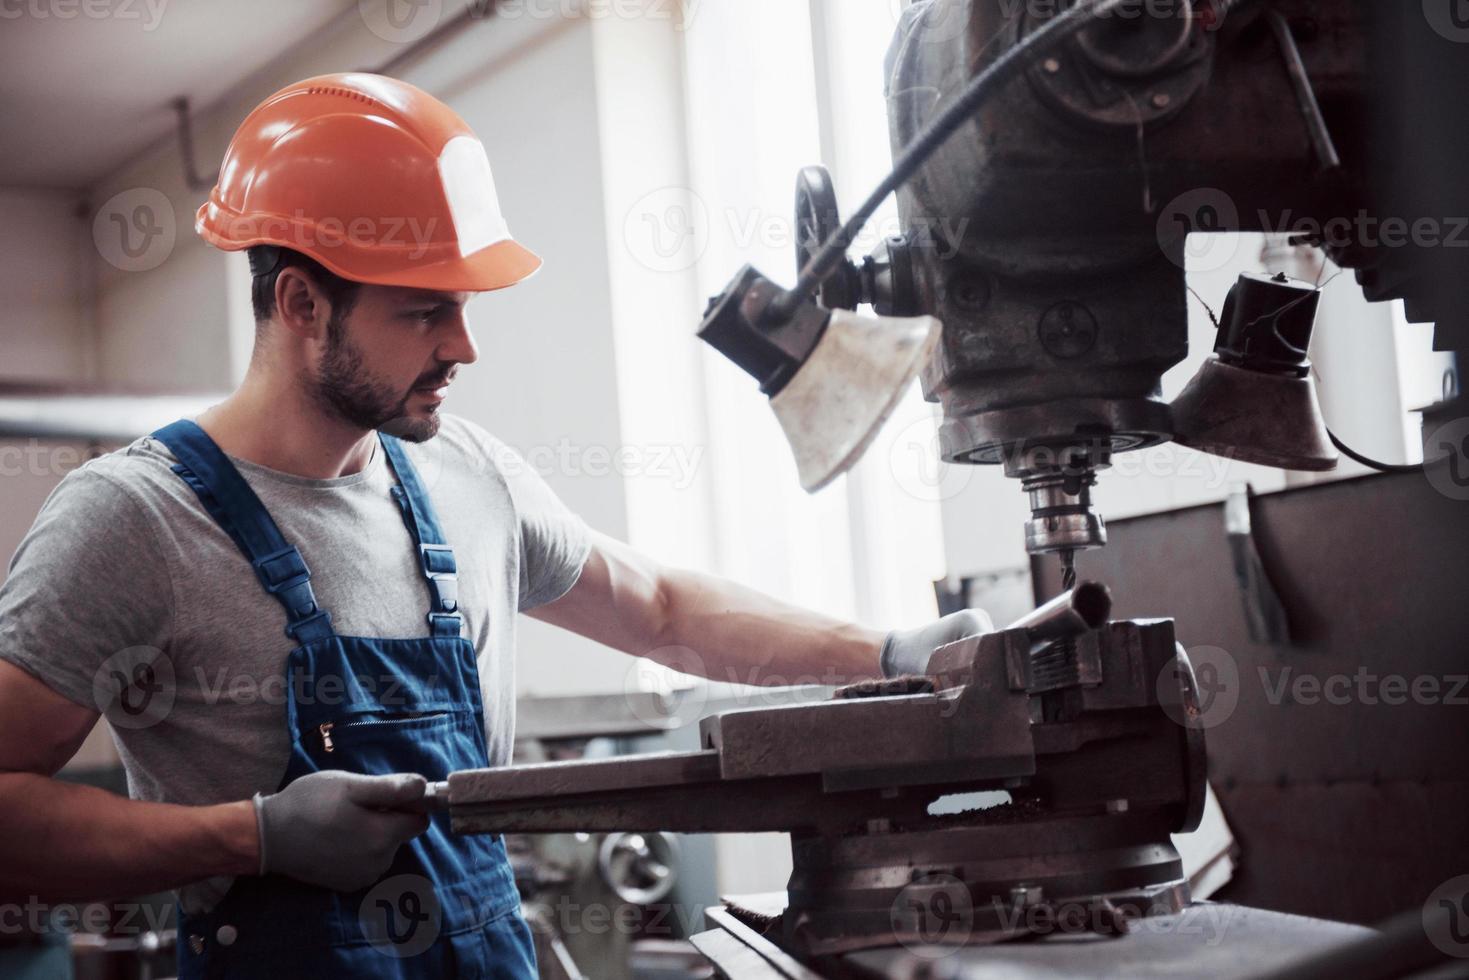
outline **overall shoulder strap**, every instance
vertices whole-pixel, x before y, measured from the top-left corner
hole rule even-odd
[[[431,604],[427,618],[433,636],[460,636],[462,623],[457,602],[457,564],[452,547],[446,542],[428,493],[399,439],[381,431],[379,437],[399,483],[391,492],[399,505],[417,548],[420,567],[430,588]]]
[[[171,468],[196,492],[206,509],[248,559],[263,587],[287,610],[286,634],[301,644],[333,634],[329,614],[318,608],[310,582],[310,571],[296,547],[288,544],[261,501],[225,454],[196,423],[182,419],[152,433],[152,437],[163,443],[180,462]]]

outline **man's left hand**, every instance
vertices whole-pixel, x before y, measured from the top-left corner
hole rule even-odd
[[[921,627],[909,630],[894,630],[887,635],[880,652],[879,661],[883,676],[887,678],[925,674],[930,657],[937,648],[968,637],[994,631],[994,624],[986,612],[976,609],[964,609]]]

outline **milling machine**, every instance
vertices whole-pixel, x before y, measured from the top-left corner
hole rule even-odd
[[[703,720],[699,751],[457,773],[436,789],[460,833],[573,831],[789,832],[795,868],[783,901],[713,911],[705,951],[729,976],[912,976],[912,957],[933,943],[973,950],[1025,936],[1083,932],[1092,937],[1127,937],[1095,946],[1030,945],[1016,970],[1258,975],[1313,952],[1397,940],[1395,969],[1413,966],[1402,936],[1245,909],[1224,943],[1208,947],[1186,927],[1204,907],[1193,905],[1171,835],[1197,825],[1206,783],[1198,687],[1170,619],[1109,621],[1111,598],[1100,583],[1076,582],[1074,554],[1106,543],[1090,490],[1115,455],[1170,440],[1233,459],[1311,471],[1333,467],[1338,443],[1323,421],[1307,355],[1320,290],[1282,276],[1242,275],[1224,304],[1214,353],[1172,405],[1159,396],[1161,375],[1188,351],[1185,274],[1187,235],[1198,231],[1278,230],[1282,214],[1299,237],[1355,269],[1370,299],[1404,298],[1411,319],[1435,319],[1441,350],[1469,348],[1469,316],[1452,265],[1463,257],[1443,248],[1375,244],[1318,231],[1365,214],[1413,220],[1469,213],[1443,149],[1404,129],[1400,107],[1423,95],[1434,66],[1462,77],[1397,5],[1277,0],[926,0],[905,12],[885,67],[895,171],[845,224],[825,171],[811,168],[797,182],[800,280],[790,291],[747,267],[709,304],[699,335],[751,374],[770,398],[807,488],[817,490],[852,466],[907,386],[920,373],[926,396],[942,406],[941,453],[948,462],[1001,465],[1030,498],[1025,540],[1032,554],[1059,554],[1066,591],[1010,627],[935,652],[926,674],[840,689],[829,702],[730,711]],[[904,232],[858,262],[847,246],[889,192],[896,192]],[[987,808],[945,812],[934,804],[955,794],[1005,790],[1010,802]],[[1438,426],[1465,416],[1456,383],[1432,415]],[[985,960],[969,953],[945,960],[944,977]],[[934,242],[932,229],[963,228],[956,241]],[[1154,920],[1173,927],[1141,934],[1138,923]],[[1429,445],[1429,462],[1457,448]]]

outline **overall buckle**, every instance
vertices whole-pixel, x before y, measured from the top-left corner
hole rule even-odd
[[[288,636],[299,643],[330,633],[330,618],[328,613],[318,607],[310,582],[310,572],[298,550],[291,545],[281,550],[252,561],[252,565],[265,590],[278,598],[287,611],[288,621],[285,631]]]
[[[442,544],[419,544],[420,564],[434,594],[434,603],[430,623],[434,614],[455,614],[458,608],[457,575],[457,563],[451,546]]]

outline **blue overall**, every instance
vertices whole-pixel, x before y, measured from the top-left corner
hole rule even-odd
[[[429,498],[399,440],[386,434],[378,435],[399,485],[393,488],[429,589],[428,635],[411,640],[339,636],[315,601],[306,564],[296,548],[288,544],[257,496],[209,436],[186,419],[153,433],[180,461],[174,467],[252,564],[261,585],[287,609],[286,633],[296,645],[286,660],[286,723],[292,749],[281,786],[314,772],[335,769],[367,774],[418,773],[432,781],[445,779],[451,771],[489,766],[475,648],[461,633],[454,552],[445,541]],[[371,887],[354,893],[339,893],[276,875],[240,877],[217,907],[203,916],[179,916],[179,965],[181,978],[290,977],[442,977],[526,980],[536,976],[534,951],[501,837],[454,836],[446,813],[439,812],[426,832],[401,848],[388,872]]]

